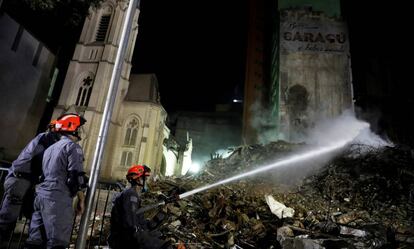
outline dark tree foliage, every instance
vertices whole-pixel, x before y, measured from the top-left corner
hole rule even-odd
[[[98,6],[102,0],[19,0],[15,1],[12,1],[16,4],[25,5],[34,11],[52,15],[53,16],[63,18],[65,25],[71,26],[75,26],[79,25],[85,16],[88,15],[88,10],[90,6]]]
[[[15,19],[42,41],[50,48],[57,53],[64,43],[72,43],[77,41],[84,19],[88,14],[89,6],[97,7],[104,0],[4,0],[1,8]]]

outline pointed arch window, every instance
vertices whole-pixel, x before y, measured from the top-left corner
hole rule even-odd
[[[88,106],[89,101],[92,91],[93,83],[93,79],[89,76],[87,76],[84,80],[83,78],[83,83],[79,89],[75,104],[78,106]]]
[[[134,118],[128,123],[124,139],[124,145],[131,146],[135,146],[137,138],[138,132],[138,121]]]
[[[121,161],[121,166],[131,166],[132,162],[133,153],[129,151],[124,151],[122,152]]]

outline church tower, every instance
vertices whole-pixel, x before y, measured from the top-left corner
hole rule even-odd
[[[84,167],[89,171],[94,153],[105,103],[115,61],[117,50],[120,46],[121,29],[124,22],[129,1],[125,0],[106,0],[97,8],[91,7],[89,15],[86,19],[80,38],[69,66],[59,102],[53,113],[54,118],[66,112],[78,112],[87,119],[82,136],[83,140],[79,142],[84,149],[85,157]],[[123,66],[106,143],[101,174],[101,177],[110,179],[123,178],[129,164],[142,163],[148,164],[151,168],[158,167],[162,159],[162,152],[154,151],[146,146],[153,146],[148,142],[155,139],[154,143],[162,145],[163,137],[156,134],[158,130],[162,131],[165,123],[166,113],[159,102],[157,87],[153,84],[151,93],[157,97],[140,99],[136,101],[125,101],[128,93],[132,57],[138,30],[138,18],[140,10],[136,9],[134,19]],[[124,105],[128,105],[128,112],[125,111]],[[142,90],[135,87],[134,92]],[[149,109],[155,110],[153,114]],[[154,120],[149,120],[150,116]]]

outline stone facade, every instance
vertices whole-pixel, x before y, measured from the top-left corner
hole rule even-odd
[[[298,142],[303,141],[306,136],[308,128],[312,127],[318,120],[337,116],[344,110],[353,108],[352,84],[348,32],[345,23],[340,17],[340,1],[316,0],[311,2],[302,0],[295,1],[281,0],[271,2],[260,0],[255,1],[250,0],[248,33],[249,32],[246,63],[246,73],[244,99],[243,132],[243,139],[248,143],[266,143],[280,139]]]
[[[104,153],[101,170],[101,178],[114,180],[124,178],[126,170],[133,164],[145,164],[151,167],[155,174],[159,173],[162,162],[164,131],[165,122],[167,115],[159,100],[158,85],[155,75],[150,74],[144,75],[130,75],[132,55],[138,31],[138,24],[139,8],[135,13],[130,37],[120,79]],[[84,139],[80,142],[85,152],[85,165],[88,172],[94,155],[103,112],[121,33],[121,27],[125,18],[128,1],[121,1],[109,0],[102,3],[99,9],[90,8],[90,15],[86,20],[78,43],[68,70],[58,105],[54,111],[53,117],[55,118],[65,112],[75,111],[82,114],[86,118],[87,122],[84,127]]]
[[[345,23],[339,19],[327,17],[322,12],[315,12],[310,9],[304,8],[302,9],[289,9],[280,11],[280,33],[279,76],[279,132],[285,138],[292,141],[302,141],[306,134],[307,129],[313,126],[318,120],[338,116],[345,110],[352,108],[352,95],[349,46],[348,33]]]
[[[160,172],[162,176],[170,176],[174,175],[179,176],[186,174],[188,170],[192,164],[192,139],[187,136],[184,143],[179,144],[174,136],[170,132],[167,126],[165,126],[165,133],[163,159],[163,164],[161,168]]]

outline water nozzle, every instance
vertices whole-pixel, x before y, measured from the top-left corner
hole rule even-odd
[[[156,208],[160,206],[166,205],[166,204],[175,202],[181,199],[179,195],[173,195],[168,197],[167,197],[163,200],[152,205],[149,205],[141,208],[137,210],[136,214],[141,214],[145,212]]]

